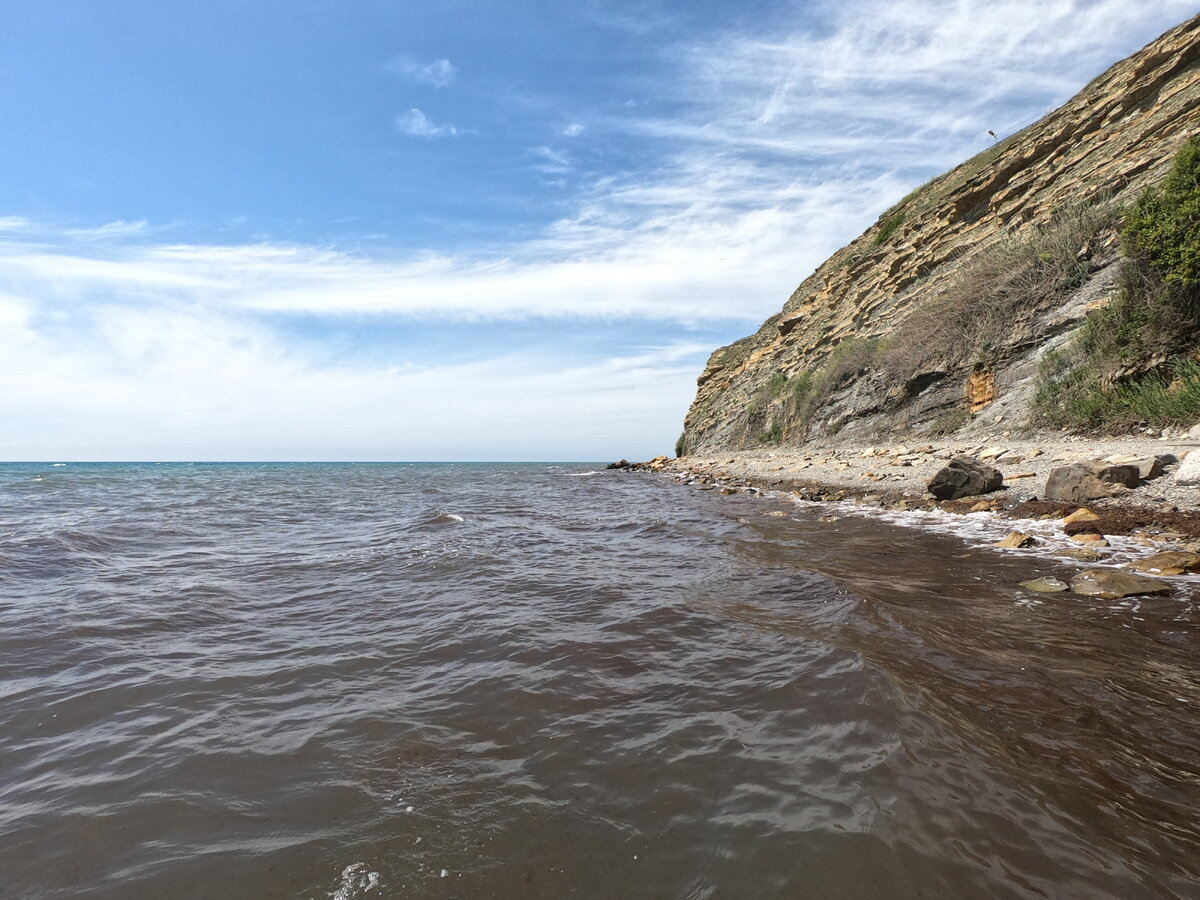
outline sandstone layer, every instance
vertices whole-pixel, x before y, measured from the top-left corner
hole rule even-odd
[[[1039,360],[1047,349],[1064,344],[1089,310],[1110,300],[1114,292],[1119,251],[1117,234],[1111,228],[1077,250],[1089,276],[1079,288],[1031,311],[1024,321],[1016,321],[986,366],[963,357],[909,372],[901,379],[867,375],[840,383],[813,420],[800,424],[778,416],[785,403],[767,388],[817,371],[838,348],[890,336],[980,253],[1006,239],[1046,225],[1065,208],[1104,201],[1120,207],[1163,178],[1182,145],[1200,128],[1200,19],[1186,22],[1095,79],[1072,100],[1032,125],[921,188],[882,215],[870,229],[823,264],[755,334],[713,353],[700,378],[677,453],[702,454],[733,449],[818,443],[835,433],[840,441],[902,433],[967,435],[994,431],[998,420],[1023,421],[1028,411]]]

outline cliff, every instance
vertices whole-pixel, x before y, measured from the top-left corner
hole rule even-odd
[[[1121,215],[1132,203],[1169,174],[1174,158],[1200,128],[1200,21],[1197,16],[1096,78],[1061,108],[910,194],[815,271],[755,334],[715,351],[701,376],[677,451],[679,455],[737,448],[876,438],[883,434],[947,435],[1033,421],[1045,401],[1055,359],[1061,376],[1069,350],[1078,370],[1094,343],[1082,342],[1090,313],[1117,302],[1127,290],[1121,251]],[[1095,376],[1106,390],[1130,377],[1156,371],[1200,340],[1184,316],[1180,334],[1146,342],[1138,359],[1124,357]]]

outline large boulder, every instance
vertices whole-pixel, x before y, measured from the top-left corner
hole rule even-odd
[[[1193,449],[1183,460],[1174,476],[1174,480],[1176,484],[1188,486],[1195,485],[1200,485],[1200,451]]]
[[[1003,476],[998,470],[991,466],[966,456],[960,456],[953,459],[933,476],[928,485],[929,492],[938,500],[953,500],[968,496],[979,495],[999,489],[1003,483]]]
[[[1097,498],[1113,496],[1138,485],[1140,477],[1139,466],[1128,464],[1109,464],[1097,461],[1067,465],[1055,468],[1049,474],[1044,495],[1045,499],[1081,503]]]

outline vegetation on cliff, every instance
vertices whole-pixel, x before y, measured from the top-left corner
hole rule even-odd
[[[1200,17],[1195,17],[1096,78],[1062,107],[921,187],[881,214],[873,226],[817,269],[757,332],[713,353],[702,376],[677,449],[682,453],[817,442],[836,434],[840,440],[874,440],[885,435],[978,435],[1034,424],[1110,432],[1145,425],[1192,424],[1200,415],[1200,355],[1200,143],[1188,140],[1200,131]]]
[[[1074,339],[1064,349],[1048,352],[1043,359],[1034,416],[1040,423],[1089,430],[1119,430],[1142,425],[1190,424],[1200,419],[1200,140],[1193,138],[1181,149],[1163,183],[1144,192],[1125,214],[1122,235],[1121,291],[1109,305],[1089,313]]]

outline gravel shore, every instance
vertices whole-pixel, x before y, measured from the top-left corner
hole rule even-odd
[[[985,461],[1002,471],[1005,481],[1002,489],[987,495],[988,499],[1023,500],[1040,496],[1051,469],[1077,462],[1162,456],[1170,459],[1162,475],[1119,497],[1092,501],[1103,506],[1151,506],[1200,513],[1200,488],[1175,484],[1173,476],[1185,454],[1200,449],[1200,442],[1175,439],[1059,439],[971,444],[953,443],[877,445],[828,448],[739,451],[717,455],[685,457],[667,462],[667,471],[718,471],[757,482],[774,480],[809,483],[812,488],[847,491],[853,494],[884,493],[916,499],[926,497],[928,480],[954,456],[963,455]]]

